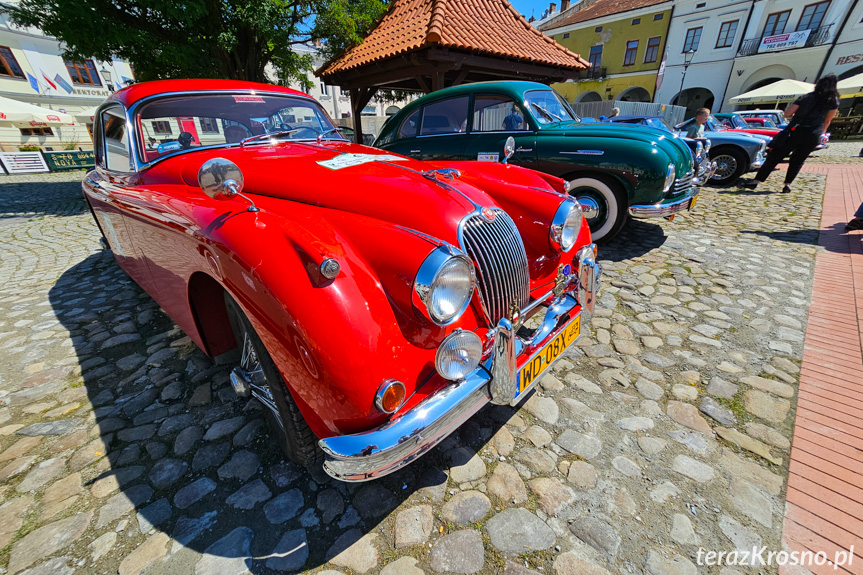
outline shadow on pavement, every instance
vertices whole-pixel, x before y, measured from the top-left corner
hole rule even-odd
[[[93,539],[120,532],[123,552],[100,560],[99,570],[116,570],[122,561],[127,569],[145,568],[144,573],[217,573],[221,571],[264,573],[317,568],[337,553],[360,540],[342,565],[362,563],[372,543],[384,554],[395,546],[390,512],[416,492],[418,504],[443,501],[450,464],[467,463],[518,409],[488,406],[429,454],[400,472],[369,483],[347,484],[330,479],[321,469],[307,470],[287,462],[270,436],[258,403],[236,397],[227,379],[232,365],[214,365],[116,264],[109,251],[91,256],[65,272],[49,292],[51,307],[72,338],[96,427],[70,461],[71,470],[83,474],[91,496],[84,510],[92,512]],[[412,554],[428,555],[428,545],[419,544]],[[435,517],[434,530],[444,527]]]
[[[620,261],[640,257],[663,245],[668,239],[662,227],[648,220],[630,219],[619,234],[609,241],[600,243],[598,247],[598,256],[600,260]]]
[[[80,181],[64,181],[32,182],[10,181],[0,175],[0,227],[4,224],[6,220],[22,218],[30,218],[48,215],[65,216],[82,214],[88,210],[83,197]]]

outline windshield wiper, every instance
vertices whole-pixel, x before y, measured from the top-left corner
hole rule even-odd
[[[317,143],[320,144],[326,135],[327,136],[335,132],[337,132],[341,135],[343,139],[347,140],[348,138],[345,137],[340,128],[333,128],[328,130],[324,131],[317,135]]]
[[[534,102],[530,103],[534,108],[536,110],[541,114],[547,119],[550,121],[554,121],[550,113],[541,106],[538,104]]]
[[[243,147],[248,143],[258,140],[269,138],[287,137],[303,130],[305,128],[297,128],[299,129],[286,130],[282,130],[270,133],[266,133],[250,136],[240,141],[240,146]]]

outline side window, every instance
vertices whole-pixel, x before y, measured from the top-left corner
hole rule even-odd
[[[129,138],[127,131],[126,119],[121,108],[113,107],[102,112],[101,119],[102,130],[104,135],[103,144],[103,155],[106,168],[113,171],[126,172],[131,171]]]
[[[398,130],[397,138],[399,139],[412,138],[417,136],[419,124],[420,109],[417,110],[410,114],[402,123]]]
[[[504,96],[490,95],[475,96],[472,131],[477,132],[508,131],[517,131],[530,129],[524,118],[524,115],[512,99]]]
[[[469,98],[465,95],[433,103],[424,107],[420,135],[423,136],[462,133],[466,131]]]

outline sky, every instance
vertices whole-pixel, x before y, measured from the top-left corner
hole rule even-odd
[[[550,2],[555,1],[559,8],[560,4],[560,0],[510,0],[513,6],[528,19],[533,14],[537,19],[541,17],[543,11],[548,8]]]

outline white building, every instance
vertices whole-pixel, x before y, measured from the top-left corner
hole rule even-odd
[[[842,79],[863,73],[863,4],[858,4],[847,15],[839,29],[839,34],[835,44],[825,56],[824,73],[834,73]]]
[[[687,118],[698,108],[707,107],[717,112],[725,98],[726,89],[742,34],[753,5],[753,0],[676,0],[669,26],[665,70],[660,88],[654,97],[654,102],[687,106]],[[693,51],[690,65],[684,66],[687,51]]]
[[[49,127],[24,127],[0,126],[0,151],[16,151],[21,147],[37,146],[45,150],[92,149],[90,112],[110,94],[110,90],[121,86],[135,77],[127,62],[104,62],[89,60],[81,62],[69,62],[62,59],[63,46],[55,38],[47,36],[38,29],[18,26],[12,23],[4,6],[0,2],[0,96],[36,105],[76,117],[81,123],[73,126]],[[103,70],[110,73],[111,83],[107,81]]]
[[[764,0],[753,4],[729,79],[724,100],[744,92],[764,86],[780,79],[792,79],[814,83],[824,72],[834,71],[829,65],[835,51],[834,43],[838,41],[840,34],[851,25],[847,33],[852,34],[854,22],[850,22],[850,11],[854,0]],[[856,18],[860,18],[858,6]]]

